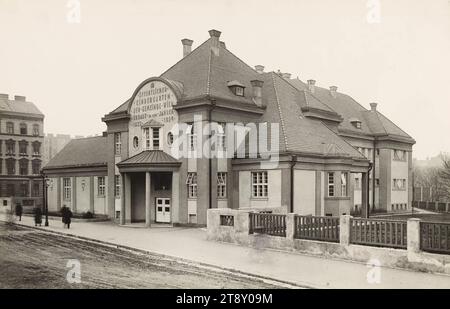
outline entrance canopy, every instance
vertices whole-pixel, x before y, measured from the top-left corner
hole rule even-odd
[[[131,172],[172,171],[178,170],[178,169],[181,164],[181,162],[161,150],[146,150],[117,164],[118,168],[121,173],[126,172]]]

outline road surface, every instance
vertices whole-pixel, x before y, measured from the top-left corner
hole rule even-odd
[[[194,265],[172,258],[166,258],[159,255],[145,254],[140,254],[98,244],[42,232],[32,229],[21,227],[0,222],[0,288],[187,288],[191,289],[200,288],[273,288],[280,287],[256,278],[227,273]],[[81,271],[81,283],[69,283],[66,278],[68,271],[75,268],[67,266],[68,261],[73,259],[80,261]]]

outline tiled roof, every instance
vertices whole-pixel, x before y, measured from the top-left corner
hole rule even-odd
[[[21,101],[17,101],[6,99],[0,98],[0,113],[3,112],[11,112],[16,113],[29,114],[41,116],[44,116],[42,112],[31,102]]]
[[[180,164],[180,162],[171,156],[164,152],[160,150],[147,150],[143,151],[136,155],[118,163],[118,165],[122,166],[126,165],[145,164]]]
[[[107,138],[102,136],[97,137],[92,137],[72,140],[53,158],[49,162],[43,169],[48,169],[64,167],[76,167],[104,165],[106,166],[108,153],[107,144]]]
[[[262,121],[280,123],[280,151],[318,154],[336,156],[345,156],[362,159],[364,158],[358,151],[339,136],[319,121],[310,119],[304,116],[301,111],[304,98],[303,94],[293,87],[276,73],[264,73],[265,87],[263,87],[263,96],[267,102],[267,108],[266,112],[262,117]]]
[[[307,85],[298,79],[289,79],[288,81],[298,89],[302,91],[308,92],[315,98],[327,107],[321,109],[326,110],[331,109],[344,118],[338,127],[341,129],[358,134],[373,135],[381,134],[399,136],[413,141],[411,137],[378,111],[375,112],[369,111],[351,97],[343,93],[337,92],[335,98],[331,95],[330,90],[321,87],[315,86],[313,95],[308,89]],[[361,120],[361,129],[355,128],[351,123],[352,118]]]

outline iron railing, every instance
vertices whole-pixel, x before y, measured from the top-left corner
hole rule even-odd
[[[350,221],[350,242],[353,244],[359,244],[364,245],[385,247],[400,248],[406,249],[407,245],[407,222],[398,220],[378,220],[374,219],[352,218]]]
[[[294,238],[299,239],[306,239],[324,241],[335,242],[339,242],[340,222],[338,217],[328,217],[308,216],[304,216],[296,215],[294,218]]]

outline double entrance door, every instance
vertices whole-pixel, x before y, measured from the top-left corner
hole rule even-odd
[[[170,223],[171,221],[171,199],[169,198],[156,198],[156,222],[163,223]]]

